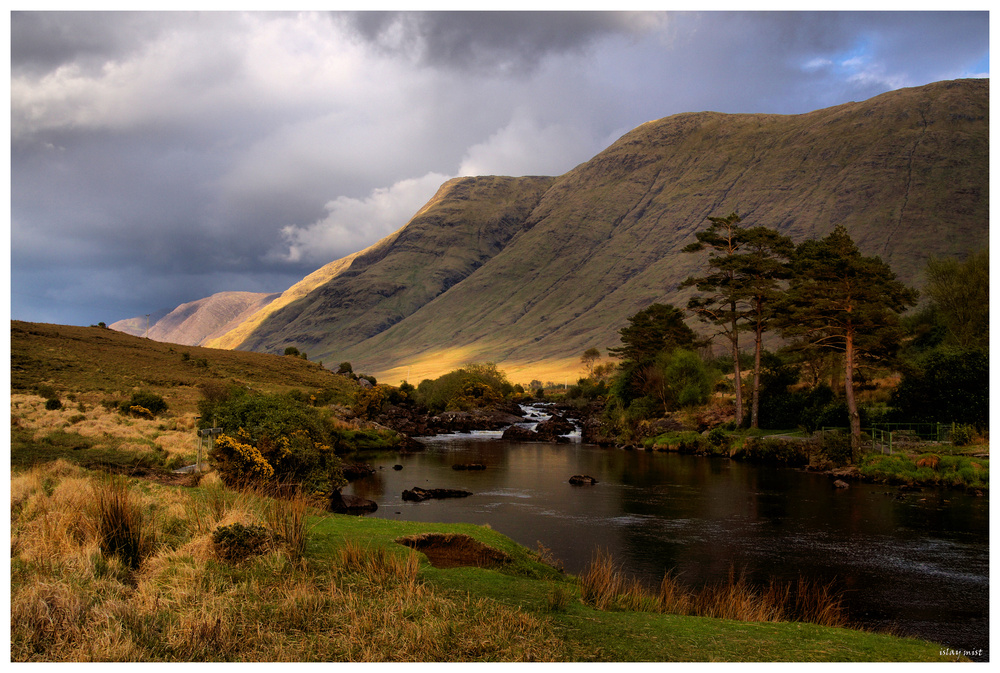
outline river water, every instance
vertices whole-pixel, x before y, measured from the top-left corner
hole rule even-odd
[[[924,638],[956,650],[982,650],[981,661],[989,657],[989,499],[935,488],[904,494],[889,486],[854,484],[847,490],[834,489],[828,476],[790,469],[753,466],[725,459],[603,448],[575,441],[567,444],[505,442],[496,432],[424,438],[425,451],[368,459],[377,473],[351,484],[345,492],[372,499],[380,506],[371,516],[412,521],[487,524],[531,549],[543,545],[570,573],[578,574],[590,563],[597,548],[609,551],[625,572],[655,585],[668,570],[693,589],[725,579],[732,569],[763,585],[771,578],[794,582],[801,576],[833,585],[842,591],[852,624]],[[464,489],[474,494],[468,498],[404,502],[401,491],[415,487]],[[593,476],[598,484],[576,487],[567,482],[575,473]],[[454,470],[451,465],[472,462],[488,465],[483,471]]]

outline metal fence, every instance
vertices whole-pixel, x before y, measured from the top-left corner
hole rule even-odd
[[[950,438],[954,424],[929,423],[877,423],[868,428],[862,428],[863,441],[870,442],[872,451],[878,451],[884,454],[892,454],[894,445],[898,445],[902,442],[922,441],[935,442],[944,442]],[[841,427],[823,427],[820,432],[849,432],[849,428]]]

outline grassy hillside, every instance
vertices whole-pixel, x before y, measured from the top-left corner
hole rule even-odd
[[[379,333],[413,313],[435,297],[458,284],[491,259],[522,229],[524,222],[551,178],[460,178],[447,182],[433,199],[404,228],[353,258],[352,262],[314,290],[269,314],[238,347],[251,350],[278,351],[291,344],[306,353],[322,353],[324,358],[337,358],[344,349]]]
[[[52,388],[58,393],[72,393],[88,403],[97,403],[108,397],[128,397],[133,391],[143,390],[162,395],[177,415],[194,413],[203,386],[210,383],[233,384],[265,392],[284,392],[295,389],[304,390],[336,389],[345,402],[353,398],[355,383],[312,362],[293,357],[162,343],[103,328],[44,324],[11,321],[11,388],[14,393],[35,392],[43,385]]]

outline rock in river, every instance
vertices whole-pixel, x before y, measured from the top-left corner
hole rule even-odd
[[[569,479],[569,483],[575,485],[593,485],[597,483],[596,479],[590,476],[586,475],[574,475]]]
[[[430,499],[454,498],[471,496],[473,493],[463,490],[435,488],[437,489],[422,489],[418,487],[402,491],[402,499],[405,501],[414,501],[418,502]]]

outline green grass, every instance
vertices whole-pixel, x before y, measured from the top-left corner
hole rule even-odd
[[[989,489],[989,459],[971,457],[967,455],[948,455],[941,452],[916,455],[897,454],[889,455],[871,453],[863,456],[859,464],[860,473],[866,480],[895,484],[943,486],[973,489]]]
[[[600,611],[581,603],[577,581],[540,562],[539,556],[489,528],[462,524],[432,524],[337,516],[317,520],[311,534],[309,553],[326,557],[348,540],[374,547],[385,545],[400,548],[394,553],[403,554],[403,548],[393,542],[399,536],[425,532],[461,532],[511,555],[515,563],[502,570],[471,568],[437,569],[423,562],[419,573],[431,585],[450,592],[484,597],[549,618],[574,661],[722,661],[737,662],[764,661],[941,661],[938,644],[843,628],[833,628],[801,623],[751,623],[719,619],[622,611]],[[555,591],[567,593],[571,598],[562,610],[551,608]]]

